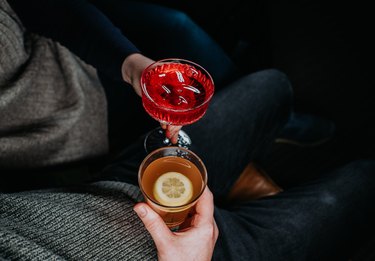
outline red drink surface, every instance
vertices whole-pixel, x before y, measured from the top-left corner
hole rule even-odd
[[[184,125],[192,123],[201,118],[207,110],[208,102],[212,97],[214,90],[214,85],[210,76],[205,72],[200,70],[192,65],[188,64],[175,63],[171,62],[154,67],[144,73],[142,80],[143,92],[142,99],[145,110],[155,119],[173,125]]]

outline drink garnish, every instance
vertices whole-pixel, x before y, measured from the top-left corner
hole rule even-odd
[[[180,173],[176,172],[168,172],[161,175],[156,181],[154,185],[154,189],[153,191],[155,199],[160,203],[167,206],[180,206],[186,204],[192,198],[193,192],[193,187],[191,181],[184,175]]]

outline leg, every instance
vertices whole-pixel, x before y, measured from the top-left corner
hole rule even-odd
[[[235,77],[236,66],[230,58],[220,46],[197,24],[188,16],[184,13],[180,11],[155,4],[136,1],[94,0],[95,5],[105,12],[115,25],[119,27],[130,40],[147,56],[155,60],[172,57],[178,57],[188,59],[197,62],[207,69],[213,77],[218,86],[222,86],[226,82]]]
[[[332,121],[316,116],[312,114],[306,114],[297,112],[293,112],[287,123],[279,134],[275,141],[277,143],[282,143],[294,145],[302,147],[311,147],[318,146],[327,142],[334,137],[335,133],[335,125]]]
[[[208,180],[209,186],[219,201],[228,194],[230,189],[246,165],[252,160],[261,158],[272,143],[276,134],[285,123],[290,112],[291,100],[291,88],[285,75],[275,70],[265,70],[242,78],[220,92],[215,94],[207,112],[202,119],[192,125],[184,127],[193,140],[192,150],[201,157],[207,168],[209,176]],[[143,146],[143,137],[138,142],[127,148],[119,158],[105,170],[105,176],[110,175],[112,179],[127,181],[136,184],[137,180],[136,174],[138,166],[146,155]]]
[[[208,184],[218,202],[225,197],[236,180],[247,164],[253,160],[258,160],[265,155],[281,127],[286,121],[290,113],[292,98],[291,88],[285,75],[275,70],[266,70],[246,76],[214,95],[213,100],[209,106],[207,113],[197,122],[185,127],[184,128],[192,139],[192,150],[200,156],[206,165],[209,175]]]
[[[372,200],[375,196],[375,161],[358,161],[350,164],[317,181],[291,189],[280,194],[238,206],[234,206],[229,209],[217,209],[215,216],[220,232],[219,238],[214,255],[214,260],[331,260],[348,260],[350,247],[353,242],[360,244],[360,233],[364,232],[371,233],[369,223],[374,220],[375,210]]]

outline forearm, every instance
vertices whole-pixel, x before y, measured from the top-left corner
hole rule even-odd
[[[139,51],[101,11],[87,0],[9,0],[9,2],[20,18],[26,29],[57,41],[68,48],[83,60],[109,76],[116,79],[122,79],[121,67],[126,57]]]

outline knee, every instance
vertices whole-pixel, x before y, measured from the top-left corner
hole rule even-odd
[[[325,206],[329,208],[333,208],[331,207],[335,206],[338,201],[338,197],[333,191],[325,190],[320,193],[318,199],[320,203],[321,209],[324,205]]]
[[[359,159],[361,160],[356,160],[351,162],[346,165],[347,167],[361,170],[368,171],[372,171],[372,173],[375,169],[375,160],[371,159]]]
[[[374,197],[375,187],[375,160],[356,160],[351,162],[336,170],[329,183],[331,186],[328,190],[327,188],[322,190],[320,196],[320,201],[328,205],[332,205],[337,202],[336,198],[339,194],[342,202],[342,197],[354,200],[355,197],[366,197],[370,195]]]
[[[195,28],[195,25],[192,19],[185,13],[181,11],[173,9],[167,9],[169,10],[162,15],[166,16],[163,18],[166,18],[173,23],[174,26],[176,30],[185,32],[188,31],[192,30],[192,28]]]
[[[248,75],[246,81],[248,86],[258,86],[255,88],[257,93],[260,97],[259,100],[267,101],[267,105],[268,104],[281,113],[281,112],[286,115],[290,114],[292,110],[293,94],[290,82],[286,74],[276,69],[267,69]]]
[[[259,72],[261,79],[266,82],[264,83],[269,89],[270,95],[278,99],[279,100],[284,101],[288,104],[292,104],[293,93],[292,89],[291,84],[286,74],[279,70],[275,69],[267,69]]]
[[[348,176],[352,176],[352,178],[360,181],[363,183],[369,182],[371,183],[375,183],[375,160],[367,159],[359,159],[361,160],[356,160],[349,163],[343,167],[346,170],[343,172],[347,173]]]

